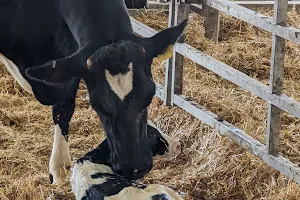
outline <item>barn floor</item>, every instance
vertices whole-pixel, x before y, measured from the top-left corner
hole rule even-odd
[[[171,108],[163,106],[160,100],[154,99],[149,112],[150,118],[164,131],[181,141],[183,148],[182,154],[172,161],[163,161],[156,163],[154,169],[144,179],[144,183],[162,183],[185,195],[185,200],[261,199],[276,200],[283,199],[287,200],[300,199],[300,187],[252,155],[245,151],[229,140],[223,137],[190,115],[175,107]],[[58,186],[53,186],[48,183],[48,160],[50,155],[53,136],[53,129],[50,107],[40,105],[33,97],[22,90],[2,66],[0,73],[0,200],[11,200],[74,199],[70,189],[69,180]],[[185,59],[184,78],[184,93],[262,142],[265,140],[267,106],[265,102],[251,94]],[[236,19],[223,15],[221,21],[220,43],[216,44],[204,38],[203,19],[195,14],[191,14],[191,23],[187,31],[187,42],[218,59],[267,84],[269,75],[270,63],[271,35]],[[91,108],[85,99],[86,91],[82,84],[77,96],[77,107],[70,126],[70,144],[71,156],[74,161],[101,142],[104,136],[95,112]],[[295,163],[300,164],[300,120],[284,113],[282,123],[281,152]],[[287,47],[285,89],[285,93],[300,101],[300,55],[299,46],[288,43]],[[152,27],[160,30],[166,27],[167,16],[161,12],[138,15],[140,20]],[[163,83],[164,79],[164,65],[155,61],[153,71],[156,81]],[[300,17],[292,11],[289,15],[289,23],[296,27],[300,25]]]

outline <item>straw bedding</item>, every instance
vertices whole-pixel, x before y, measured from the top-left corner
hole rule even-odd
[[[161,183],[179,192],[188,200],[208,199],[212,200],[235,199],[300,199],[300,187],[240,147],[211,129],[177,107],[165,107],[160,100],[155,98],[150,108],[149,116],[162,130],[181,141],[183,148],[183,153],[174,160],[156,162],[154,168],[144,179],[144,183]],[[43,199],[73,199],[68,179],[59,186],[53,186],[48,183],[48,160],[50,155],[53,136],[53,126],[51,118],[51,108],[39,104],[33,97],[22,90],[2,66],[0,72],[0,169],[0,200]],[[184,69],[184,93],[217,114],[262,142],[265,143],[267,103],[262,100],[186,59]],[[245,73],[250,76],[268,84],[270,65],[271,35],[232,17],[222,15],[221,19],[220,42],[216,44],[204,38],[203,19],[195,14],[191,14],[191,23],[187,29],[187,42],[197,48]],[[95,113],[91,108],[87,100],[85,86],[81,84],[77,97],[77,107],[70,126],[70,144],[71,156],[74,161],[101,142],[105,136]],[[282,121],[281,152],[295,163],[300,164],[300,139],[299,120],[284,112]],[[285,59],[286,68],[285,83],[285,93],[300,101],[299,89],[300,85],[300,71],[299,46],[288,43],[286,49],[288,53]],[[140,14],[137,18],[157,30],[161,30],[166,27],[167,17],[162,11],[157,13]],[[164,67],[163,63],[154,62],[153,73],[157,82],[164,83]],[[300,23],[300,19],[296,12],[289,12],[289,23],[297,27]]]

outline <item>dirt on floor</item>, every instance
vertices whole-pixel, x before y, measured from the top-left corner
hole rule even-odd
[[[238,199],[295,200],[300,199],[300,187],[296,184],[229,140],[177,107],[167,107],[155,97],[149,109],[149,116],[159,128],[180,141],[183,147],[182,155],[170,161],[162,161],[155,163],[153,170],[143,179],[144,183],[158,183],[163,184],[182,194],[186,200],[225,200]],[[0,72],[0,200],[10,200],[75,199],[70,188],[68,171],[65,182],[57,186],[50,185],[48,177],[48,162],[51,152],[53,136],[53,128],[51,108],[40,104],[35,98],[24,91],[2,66]],[[187,29],[187,43],[223,62],[268,85],[269,80],[271,49],[271,34],[254,27],[232,17],[225,15],[221,16],[220,40],[217,44],[204,37],[203,18],[193,12],[190,16],[190,23]],[[267,107],[266,102],[185,58],[184,73],[184,94],[231,123],[240,128],[259,141],[265,144]],[[77,107],[70,125],[70,147],[72,160],[74,161],[101,142],[105,135],[100,125],[96,113],[92,110],[86,97],[86,88],[82,83],[77,95]],[[281,153],[295,163],[300,165],[300,121],[285,112],[282,119]],[[292,44],[288,42],[286,47],[284,93],[300,101],[300,55],[299,46]],[[158,30],[164,29],[167,25],[167,15],[163,12],[147,12],[136,17],[149,26]],[[156,82],[164,83],[165,65],[155,61],[152,69]],[[299,28],[300,22],[300,16],[293,10],[289,15],[289,24]]]

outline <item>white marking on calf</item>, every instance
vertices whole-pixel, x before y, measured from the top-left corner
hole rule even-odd
[[[111,75],[109,71],[105,69],[105,73],[106,79],[108,82],[111,88],[118,97],[123,101],[126,96],[132,91],[133,87],[133,66],[131,62],[128,67],[129,67],[129,71],[125,74],[121,74],[121,73],[115,75]]]
[[[152,185],[148,185],[145,189],[140,189],[133,187],[127,187],[125,188],[117,194],[109,197],[103,198],[106,200],[152,200],[152,197],[159,194],[164,194],[168,196],[169,198],[169,200],[184,200],[172,190],[162,185],[154,184],[150,184]]]
[[[162,136],[167,142],[169,145],[168,150],[170,150],[162,155],[158,155],[154,156],[154,160],[156,160],[165,159],[170,160],[174,158],[181,153],[181,146],[180,142],[179,142],[171,137],[165,134],[160,130],[158,129],[154,123],[149,120],[147,121],[148,125],[153,127],[153,128],[157,129]]]
[[[49,169],[50,173],[53,177],[53,184],[57,184],[61,179],[60,173],[63,168],[66,167],[70,167],[71,165],[71,161],[69,149],[69,145],[65,138],[62,134],[62,130],[58,124],[55,125],[54,134],[54,139],[52,151],[49,164]]]
[[[24,89],[29,93],[33,94],[32,88],[30,84],[28,82],[22,75],[19,70],[19,69],[11,60],[7,58],[2,54],[0,52],[0,62],[4,64],[4,65],[8,71],[13,77],[21,86]]]
[[[90,176],[97,173],[108,173],[113,174],[111,168],[107,166],[102,164],[92,163],[91,161],[87,160],[82,163],[76,163],[72,169],[72,173],[71,180],[72,190],[76,198],[76,200],[80,200],[86,195],[86,191],[93,185],[97,185],[102,184],[106,182],[106,178],[98,178],[94,179]]]

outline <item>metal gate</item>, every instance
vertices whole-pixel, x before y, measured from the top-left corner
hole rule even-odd
[[[175,25],[187,18],[190,10],[197,12],[205,16],[206,20],[205,27],[206,31],[205,36],[213,40],[218,40],[219,22],[219,11],[225,13],[249,23],[264,30],[272,33],[272,51],[271,62],[270,83],[269,87],[257,80],[248,76],[228,65],[219,61],[184,42],[184,35],[179,39],[174,48],[173,58],[166,61],[166,65],[165,86],[157,84],[156,96],[165,102],[166,105],[176,105],[227,137],[255,155],[274,168],[298,183],[300,183],[300,168],[289,160],[279,154],[279,138],[281,126],[281,110],[285,111],[300,119],[300,103],[282,93],[283,89],[284,64],[285,48],[286,39],[296,44],[300,44],[300,30],[293,27],[287,26],[287,17],[288,5],[292,3],[285,0],[275,0],[274,5],[274,17],[273,19],[246,8],[234,2],[225,0],[187,0],[183,1],[173,0],[168,3],[169,15],[169,26]],[[265,100],[268,102],[267,130],[266,146],[241,130],[226,121],[222,120],[215,114],[194,102],[182,94],[183,64],[183,56],[189,59],[229,81]],[[134,31],[138,34],[145,37],[149,37],[158,32],[136,20],[131,18]]]

